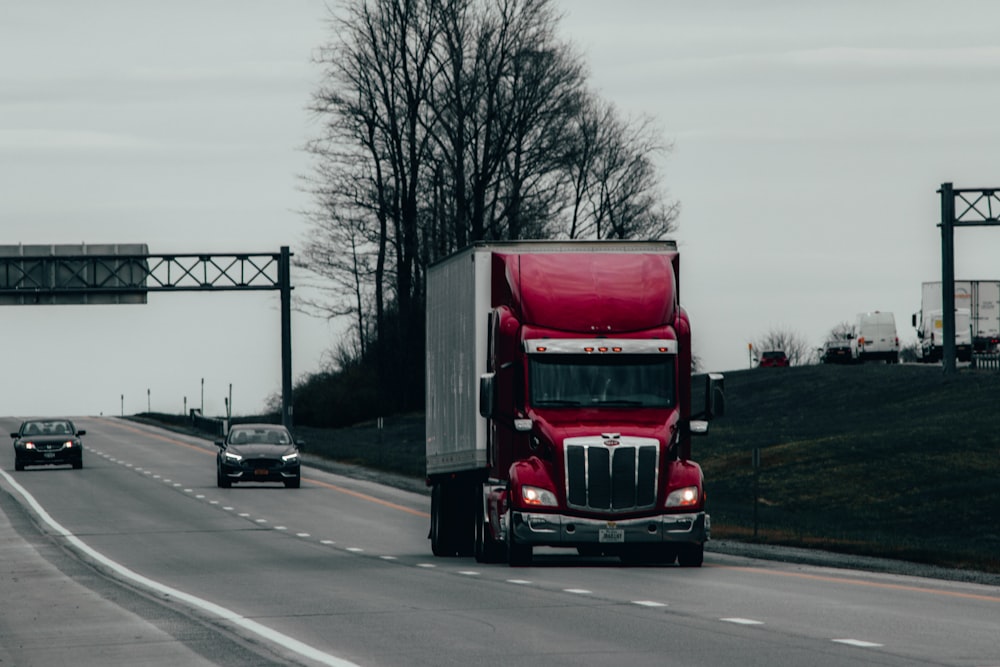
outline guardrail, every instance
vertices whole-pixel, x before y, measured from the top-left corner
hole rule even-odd
[[[987,354],[973,354],[971,366],[977,369],[996,370],[1000,370],[1000,354],[996,353],[991,353]]]

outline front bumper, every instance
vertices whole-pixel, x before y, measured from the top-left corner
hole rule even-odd
[[[250,462],[252,463],[246,464],[221,463],[221,474],[231,482],[249,482],[253,483],[260,482],[282,482],[300,478],[301,464],[288,464],[268,462],[268,464]]]
[[[18,446],[15,450],[15,458],[18,463],[27,466],[50,465],[64,465],[82,462],[82,447],[63,447],[59,449],[47,450],[29,449]]]
[[[694,543],[704,543],[710,539],[710,516],[704,512],[679,514],[665,514],[626,520],[599,520],[558,515],[512,511],[510,515],[511,525],[507,529],[512,530],[517,542],[524,545],[567,547],[576,547],[590,545],[606,545],[610,547],[623,544]],[[602,541],[602,536],[605,540],[623,538],[623,541],[612,542]]]

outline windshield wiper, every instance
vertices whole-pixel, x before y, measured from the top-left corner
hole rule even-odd
[[[577,400],[563,399],[545,399],[547,400],[538,401],[534,404],[538,407],[557,406],[577,406],[581,405],[581,401]]]

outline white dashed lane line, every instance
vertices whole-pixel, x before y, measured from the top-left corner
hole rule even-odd
[[[846,638],[844,639],[833,639],[832,642],[863,648],[877,648],[885,646],[882,644],[866,641]]]

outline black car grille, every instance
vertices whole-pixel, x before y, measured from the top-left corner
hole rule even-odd
[[[252,459],[245,459],[243,463],[245,467],[251,468],[256,470],[261,469],[273,469],[282,467],[282,462],[280,459],[266,458],[254,458]]]
[[[655,504],[656,496],[658,457],[658,445],[632,445],[623,443],[612,446],[601,444],[574,444],[565,446],[567,490],[567,502],[571,508],[611,512],[626,512],[652,508]]]
[[[64,445],[63,443],[37,443],[35,446],[36,450],[41,451],[57,451],[62,449]]]

